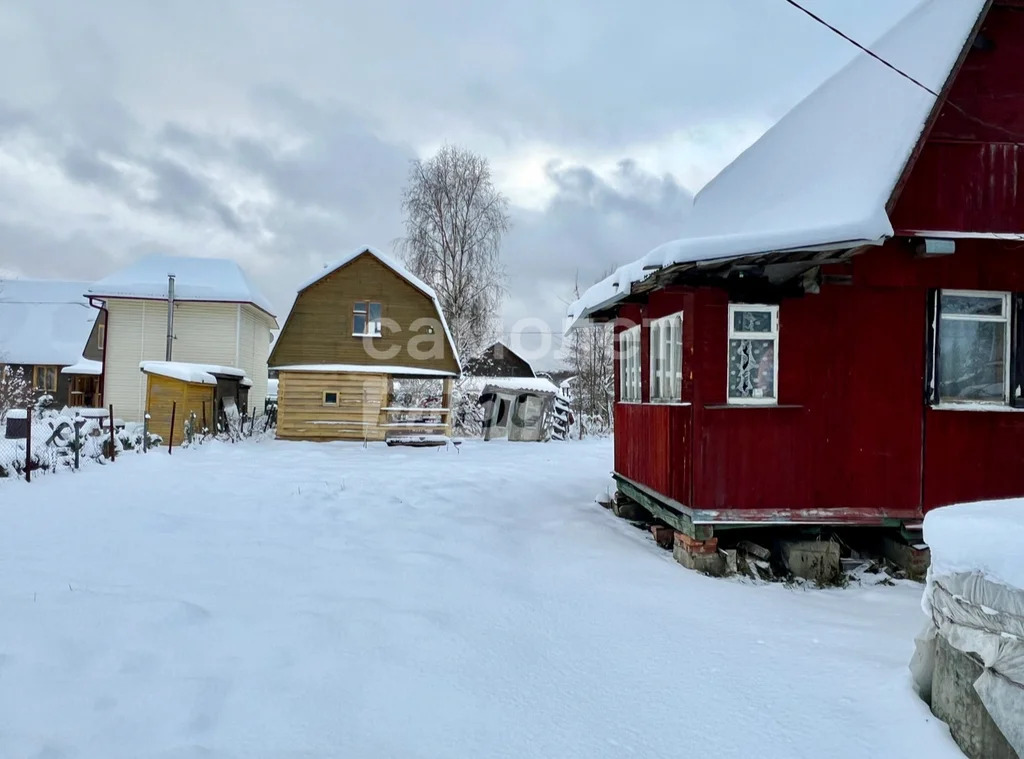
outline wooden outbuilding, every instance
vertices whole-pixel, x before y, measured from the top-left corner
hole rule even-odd
[[[243,370],[234,367],[176,362],[143,361],[139,368],[146,377],[146,394],[145,409],[149,416],[149,432],[161,436],[165,442],[172,441],[176,444],[182,440],[186,426],[195,414],[196,432],[203,429],[216,430],[218,423],[229,424],[246,406],[248,393],[252,383]]]
[[[483,406],[482,435],[484,440],[504,439],[521,442],[537,442],[549,439],[554,429],[553,418],[559,390],[549,379],[537,377],[532,365],[510,347],[499,341],[491,345],[478,356],[466,362],[467,377],[463,380],[464,391],[478,393],[479,403]],[[559,432],[564,438],[564,429]]]
[[[396,261],[372,248],[357,248],[302,286],[271,354],[270,366],[278,375],[277,436],[282,439],[443,442],[450,433],[452,380],[460,375],[461,365],[434,290]],[[409,393],[397,391],[414,385],[421,389],[410,404]]]
[[[871,48],[899,72],[863,52],[813,92],[697,195],[681,239],[666,243],[593,287],[570,309],[570,320],[614,321],[617,346],[614,473],[620,492],[691,535],[729,527],[775,523],[882,525],[914,524],[928,509],[957,502],[1024,495],[1024,149],[1024,3],[975,0],[925,0]]]

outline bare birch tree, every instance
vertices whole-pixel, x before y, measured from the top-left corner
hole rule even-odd
[[[604,434],[611,430],[613,425],[614,381],[614,338],[611,324],[595,324],[585,323],[577,325],[568,337],[565,359],[574,376],[572,381],[571,406],[573,412],[575,432],[581,438],[588,434]],[[577,282],[575,294],[579,298],[579,287]]]
[[[509,228],[508,201],[493,185],[489,165],[486,159],[468,150],[446,145],[430,160],[413,162],[403,200],[406,236],[396,244],[411,271],[434,288],[460,357],[467,358],[478,355],[496,336],[504,290],[504,270],[499,259],[502,237]]]

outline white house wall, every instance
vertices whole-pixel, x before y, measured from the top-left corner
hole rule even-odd
[[[144,411],[146,381],[138,365],[142,360],[161,360],[165,359],[167,306],[163,301],[110,299],[108,303],[109,324],[106,350],[105,403],[114,405],[115,415],[127,421],[141,421]],[[249,372],[254,382],[252,399],[258,397],[260,410],[266,393],[267,375],[266,368],[267,348],[262,352],[262,372],[257,373],[240,361],[239,308],[238,304],[179,302],[175,304],[173,360],[177,361],[237,366]]]
[[[248,305],[244,305],[240,307],[239,323],[240,327],[238,345],[238,367],[244,369],[253,382],[249,395],[249,404],[250,410],[257,413],[262,412],[267,392],[268,380],[268,360],[270,345],[270,322],[264,313]]]

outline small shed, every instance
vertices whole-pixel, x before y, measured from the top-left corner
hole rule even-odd
[[[482,433],[485,440],[501,439],[506,438],[511,441],[534,442],[547,440],[550,434],[549,423],[559,389],[548,379],[532,377],[474,377],[467,381],[480,392],[479,402],[484,406]]]
[[[174,421],[174,439],[180,439],[185,422],[194,413],[199,424],[205,428],[213,428],[222,415],[234,418],[246,408],[248,389],[252,383],[243,370],[233,367],[177,362],[161,362],[154,361],[140,363],[140,370],[147,375],[146,410],[150,417],[149,430],[165,440],[171,440],[172,417]]]

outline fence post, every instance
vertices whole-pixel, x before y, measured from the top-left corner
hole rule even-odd
[[[110,436],[111,452],[111,461],[116,460],[115,428],[114,423],[114,416],[113,405],[110,403],[109,408]]]
[[[80,433],[84,420],[77,412],[73,424],[75,436],[74,467],[76,471],[80,469],[80,456],[81,440]]]
[[[32,407],[30,404],[26,410],[26,419],[27,423],[26,436],[26,460],[25,473],[27,482],[31,482],[32,441]]]
[[[142,445],[144,453],[148,452],[148,447],[149,425],[150,415],[147,411],[145,414],[144,412],[143,433],[143,438]]]
[[[171,456],[173,445],[173,435],[175,423],[176,411],[176,402],[172,402],[172,410],[170,426],[169,432],[168,447],[168,452]]]

